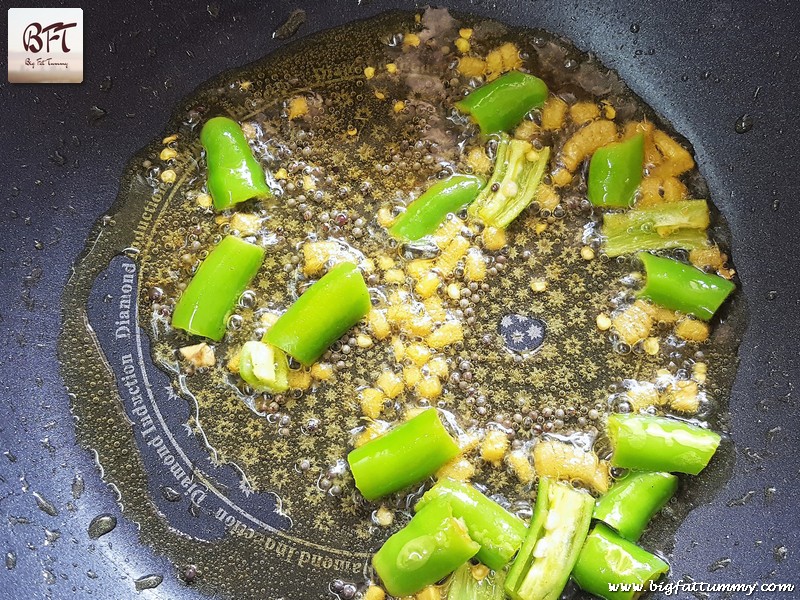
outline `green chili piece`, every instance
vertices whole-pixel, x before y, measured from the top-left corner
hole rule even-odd
[[[258,341],[250,341],[245,343],[241,351],[239,361],[239,373],[243,380],[256,390],[278,393],[288,390],[288,362],[284,352],[268,344]]]
[[[219,341],[224,335],[228,318],[237,301],[261,266],[264,256],[264,249],[229,235],[224,238],[208,255],[201,264],[176,305],[172,317],[172,327]]]
[[[664,472],[631,472],[612,486],[608,492],[596,501],[593,518],[602,521],[613,528],[621,535],[631,541],[637,541],[653,516],[664,506],[677,490],[678,478],[674,475]]]
[[[502,134],[497,150],[494,170],[490,179],[468,210],[470,217],[481,219],[486,225],[502,228],[507,226],[512,221],[535,199],[536,193],[546,168],[550,154],[550,148],[546,147],[538,151],[527,141],[509,138],[507,134]]]
[[[607,432],[613,450],[612,465],[625,468],[650,471],[680,472],[696,475],[705,468],[713,456],[721,440],[721,436],[710,430],[684,422],[664,417],[634,414],[613,414],[608,417]]]
[[[728,296],[735,288],[735,283],[716,275],[706,273],[690,265],[671,259],[658,257],[648,253],[640,253],[636,256],[643,262],[646,274],[646,284],[638,293],[639,297],[645,298],[667,308],[687,313],[704,320],[710,320]]]
[[[564,588],[589,530],[594,502],[592,496],[574,488],[569,484],[542,477],[539,481],[535,507],[527,536],[508,573],[505,584],[506,593],[515,600],[557,600]]]
[[[572,575],[578,585],[587,592],[608,600],[631,600],[640,596],[643,591],[648,591],[649,581],[655,581],[669,570],[669,565],[661,559],[618,535],[602,523],[598,523],[587,537],[579,556]],[[617,591],[612,591],[611,587],[617,587]],[[638,586],[638,592],[634,586]]]
[[[372,564],[390,595],[397,597],[414,594],[428,585],[435,583],[452,572],[475,555],[480,546],[470,538],[462,521],[453,517],[451,507],[445,502],[433,502],[417,513],[405,527],[390,537],[373,557]]]
[[[484,578],[479,581],[472,575],[472,564],[465,563],[453,573],[448,585],[445,597],[448,600],[506,600],[504,588],[505,572],[501,571],[492,572]]]
[[[605,214],[601,231],[604,237],[604,251],[608,256],[613,257],[642,250],[656,250],[677,248],[692,249],[702,247],[707,242],[706,229],[710,224],[708,205],[705,200],[684,200],[648,207],[635,208],[626,212]]]
[[[548,95],[547,85],[540,78],[518,71],[511,71],[476,89],[455,105],[460,111],[470,115],[478,124],[482,133],[486,135],[509,130],[520,122],[529,111],[543,105]]]
[[[306,366],[313,364],[327,349],[330,345],[367,314],[371,306],[370,296],[362,275],[354,263],[345,262],[336,266],[304,292],[289,308],[268,331],[264,339],[268,343],[279,348]]]
[[[617,234],[612,232],[606,232],[604,227],[602,233],[605,237],[603,244],[603,251],[610,257],[615,257],[644,250],[692,249],[704,247],[707,242],[707,235],[705,230],[691,229],[680,229],[667,236],[661,236],[653,232],[636,229]]]
[[[271,197],[271,191],[267,185],[262,167],[254,157],[240,126],[234,120],[224,117],[215,117],[207,121],[201,132],[201,142],[205,149],[208,168],[208,187],[216,210],[220,211],[252,198]]]
[[[406,211],[399,217],[389,230],[390,235],[397,239],[404,241],[415,241],[427,235],[432,234],[443,221],[449,213],[455,213],[472,202],[486,183],[482,178],[470,175],[452,175],[446,179],[435,183],[407,207]]]
[[[469,531],[470,537],[480,544],[481,548],[476,557],[482,563],[494,570],[502,569],[516,553],[525,537],[527,528],[522,520],[514,515],[470,485],[449,479],[445,479],[440,481],[427,492],[415,506],[415,510],[419,510],[431,502],[441,498],[449,503],[455,517],[463,519]]]
[[[433,474],[443,465],[459,454],[459,447],[444,427],[435,409],[427,409],[415,417],[350,452],[347,457],[356,486],[367,500],[373,500],[421,481]]]
[[[641,182],[644,158],[644,135],[640,133],[624,141],[611,143],[596,150],[591,158],[588,179],[588,185],[587,196],[594,206],[625,207],[632,205],[637,190]]]

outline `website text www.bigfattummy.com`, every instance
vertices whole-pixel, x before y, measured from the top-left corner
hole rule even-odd
[[[795,590],[795,584],[789,583],[768,582],[734,583],[711,583],[695,581],[689,582],[678,581],[674,582],[651,582],[647,585],[623,583],[608,583],[609,592],[628,592],[633,591],[639,593],[646,591],[661,592],[668,596],[676,595],[681,592],[695,593],[726,592],[735,592],[742,593],[747,596],[751,596],[757,592],[766,593],[789,593]]]

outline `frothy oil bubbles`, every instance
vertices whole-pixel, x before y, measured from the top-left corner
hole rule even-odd
[[[377,526],[369,517],[377,507],[354,498],[352,479],[341,461],[353,443],[351,433],[362,427],[356,395],[387,364],[389,348],[382,344],[363,345],[357,329],[335,344],[323,359],[333,370],[329,380],[274,396],[253,393],[224,368],[237,345],[262,333],[262,316],[283,310],[310,281],[302,273],[301,243],[310,239],[334,239],[357,251],[359,262],[384,254],[403,264],[403,247],[389,248],[383,227],[374,219],[380,207],[397,207],[429,181],[459,168],[459,150],[472,132],[444,106],[464,83],[451,84],[452,54],[427,65],[386,41],[414,27],[414,16],[393,14],[321,34],[209,84],[183,103],[168,131],[179,136],[167,144],[176,151],[163,164],[158,160],[164,144],[156,144],[132,161],[121,189],[135,180],[149,183],[149,194],[124,193],[112,211],[115,227],[99,238],[77,270],[69,292],[76,311],[66,322],[61,356],[83,357],[65,364],[68,383],[75,394],[81,443],[96,449],[107,478],[122,492],[127,515],[142,524],[141,536],[181,566],[172,574],[144,576],[135,582],[136,589],[148,589],[170,576],[224,596],[261,597],[286,593],[290,597],[323,598],[329,588],[342,597],[354,597],[365,585],[366,561],[358,573],[343,573],[299,559],[307,547],[298,542],[290,559],[240,536],[228,535],[213,548],[173,533],[145,497],[146,474],[130,466],[136,447],[113,395],[114,383],[107,377],[96,351],[80,317],[94,276],[123,248],[137,248],[134,258],[141,269],[140,301],[144,331],[152,335],[154,358],[175,371],[175,348],[190,341],[166,328],[171,305],[209,247],[231,229],[262,243],[268,251],[262,275],[240,299],[226,339],[215,346],[219,367],[181,373],[182,381],[198,401],[196,432],[200,430],[221,459],[239,465],[256,491],[275,492],[295,524],[291,535],[347,555],[353,551],[371,552],[403,521],[404,496],[385,501],[398,516],[388,527]],[[469,325],[469,337],[444,355],[451,368],[439,403],[465,427],[490,422],[508,432],[514,449],[545,433],[596,435],[607,406],[608,385],[628,378],[633,368],[652,368],[658,361],[632,351],[625,355],[609,352],[609,340],[595,331],[594,316],[607,309],[608,289],[629,272],[630,263],[580,259],[583,226],[591,219],[580,190],[574,190],[552,214],[527,213],[513,225],[507,249],[490,253],[489,279],[464,287],[448,301]],[[242,209],[259,217],[258,231],[246,232],[247,223],[221,219],[203,204],[205,171],[196,129],[209,115],[227,113],[242,121],[260,160],[274,177],[275,201]],[[468,20],[462,24],[485,32],[487,48],[512,39],[530,59],[530,67],[556,89],[579,99],[607,89],[621,119],[654,116],[599,64],[542,32],[514,31],[495,23]],[[512,311],[525,317],[538,345],[530,355],[509,351],[497,329],[503,317]],[[522,514],[530,513],[530,492],[502,469],[487,469],[480,479],[491,492],[512,500]],[[161,205],[161,216],[139,229],[145,203],[169,188],[159,176],[165,170],[175,170],[177,193]],[[117,525],[113,515],[98,515],[87,528],[92,540],[107,534]],[[308,119],[288,120],[289,102],[301,95],[309,105]],[[381,88],[366,86],[361,73],[368,63],[383,72]],[[722,366],[732,366],[731,348],[708,348],[708,356]],[[669,347],[676,370],[684,365],[689,349]],[[531,280],[547,278],[547,289],[532,295]],[[382,297],[382,278],[369,279],[374,298]],[[713,395],[724,399],[729,381],[718,380]],[[176,489],[162,488],[158,491],[168,502],[178,498]],[[386,64],[400,64],[400,75],[389,78]],[[79,498],[84,484],[76,479],[72,495]],[[539,236],[531,234],[538,222],[548,226]],[[437,85],[417,87],[420,77]],[[480,51],[480,35],[471,40]],[[195,506],[198,517],[211,518]]]

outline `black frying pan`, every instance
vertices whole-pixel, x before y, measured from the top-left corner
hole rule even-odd
[[[160,6],[132,2],[85,9],[85,79],[81,85],[0,85],[2,169],[0,177],[0,253],[2,349],[0,368],[4,414],[0,430],[0,504],[4,516],[2,542],[7,568],[0,565],[0,597],[72,597],[123,598],[135,595],[134,580],[148,574],[163,574],[164,582],[143,597],[190,598],[200,595],[177,577],[178,569],[154,549],[138,544],[136,526],[120,511],[114,490],[103,484],[92,455],[78,448],[55,353],[62,289],[93,222],[107,210],[116,195],[123,166],[138,148],[158,136],[179,99],[212,75],[258,58],[285,42],[271,37],[293,8],[305,8],[307,19],[298,36],[410,4],[388,1],[279,4],[194,3],[181,0]],[[741,365],[731,399],[730,431],[737,451],[734,474],[711,502],[692,512],[677,532],[671,579],[726,583],[779,582],[799,584],[797,493],[797,391],[800,375],[796,236],[798,232],[797,178],[793,170],[798,158],[797,119],[800,102],[800,45],[796,37],[800,10],[794,2],[737,3],[611,2],[602,3],[512,2],[448,2],[450,8],[549,30],[570,38],[581,48],[595,53],[692,143],[714,199],[731,226],[733,253],[749,306],[750,325],[741,348]],[[119,520],[113,533],[93,542],[86,533],[91,519],[104,512]],[[737,134],[735,122],[746,113],[752,120],[752,130]]]

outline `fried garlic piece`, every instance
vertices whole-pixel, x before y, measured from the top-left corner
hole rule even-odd
[[[541,476],[571,481],[576,480],[602,494],[608,490],[609,482],[609,474],[608,465],[605,461],[601,461],[594,452],[587,452],[571,444],[553,440],[547,440],[536,444],[533,451],[535,470]]]
[[[583,101],[585,102],[577,102],[569,108],[570,119],[577,124],[583,125],[599,117],[600,115],[600,111],[598,105],[593,102]]]
[[[612,121],[602,119],[593,121],[581,128],[566,141],[561,153],[561,158],[567,170],[574,172],[583,160],[599,148],[615,141],[617,137],[617,127]]]
[[[675,334],[679,337],[685,340],[695,342],[702,342],[708,339],[710,332],[710,328],[708,324],[702,321],[688,317],[685,317],[678,322],[675,328]]]
[[[674,177],[682,174],[693,168],[695,164],[691,154],[677,142],[664,132],[656,129],[653,133],[653,139],[656,147],[663,157],[663,161],[652,169],[649,173],[653,176],[662,179],[669,177]]]
[[[179,352],[183,358],[197,368],[214,366],[216,361],[214,350],[206,342],[180,348]]]
[[[624,342],[631,346],[648,337],[652,328],[653,322],[648,305],[641,300],[637,300],[634,304],[626,308],[612,319],[612,323],[614,328]]]
[[[546,101],[542,109],[541,120],[542,129],[549,131],[554,131],[562,129],[568,109],[568,105],[560,98],[556,96],[550,96]]]

